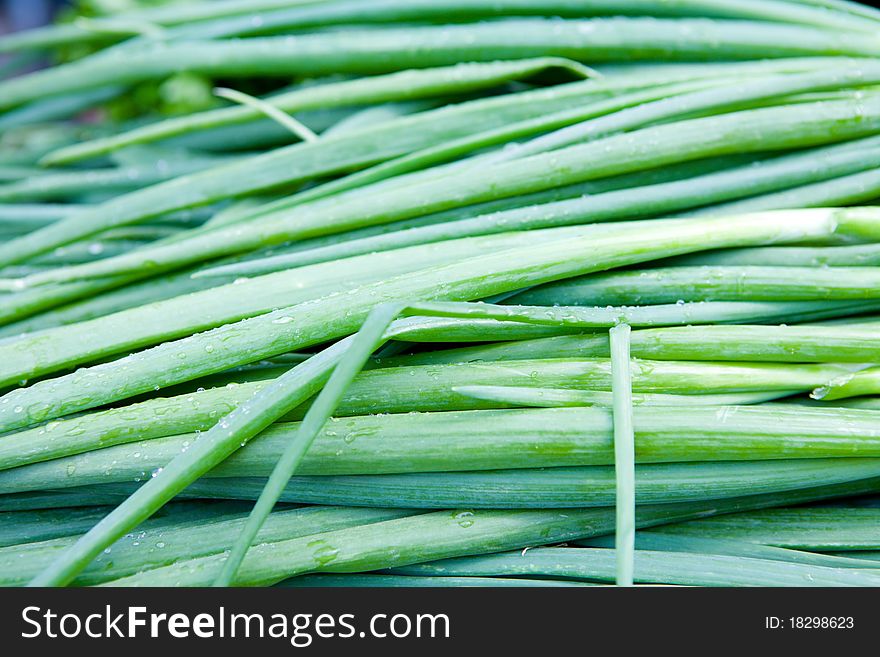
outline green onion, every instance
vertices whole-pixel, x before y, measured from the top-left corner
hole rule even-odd
[[[880,100],[880,12],[843,0],[219,0],[69,17],[71,22],[0,38],[0,53],[13,53],[0,86],[0,494],[0,584],[14,586],[593,586],[606,583],[705,586],[877,586],[880,461],[880,205]],[[39,56],[57,64],[26,69]]]
[[[354,332],[375,302],[380,300],[437,299],[439,289],[447,299],[478,298],[591,271],[713,247],[751,245],[801,240],[840,233],[868,234],[876,228],[871,214],[853,210],[800,212],[747,216],[722,220],[653,222],[637,234],[563,240],[525,249],[515,249],[421,271],[419,275],[408,275],[362,286],[352,294],[337,294],[262,315],[184,339],[179,345],[173,340],[150,350],[13,391],[0,398],[0,427],[6,431],[166,386]],[[46,347],[24,352],[19,342],[10,352],[23,361],[23,365],[0,360],[8,368],[0,380],[13,381],[35,374],[33,358],[42,356]]]
[[[657,551],[687,552],[716,554],[745,557],[838,568],[864,568],[868,567],[863,560],[801,551],[756,544],[737,540],[706,538],[684,534],[662,533],[654,531],[644,531],[636,534],[636,543],[639,549]],[[606,537],[582,542],[585,546],[606,547],[613,547]]]
[[[808,565],[747,557],[686,552],[635,550],[634,579],[641,583],[712,586],[876,586],[880,575],[871,571]],[[393,572],[414,575],[522,576],[520,575],[558,577],[602,581],[614,581],[615,550],[591,548],[538,548],[522,554],[510,553],[478,557],[471,557],[399,569]]]
[[[708,538],[722,538],[774,546],[818,551],[827,550],[854,550],[877,549],[880,541],[877,530],[878,509],[849,507],[845,509],[827,508],[785,508],[737,514],[715,522],[709,519],[665,527],[659,531],[673,535],[696,535]]]
[[[443,511],[256,546],[248,552],[235,583],[239,585],[273,584],[295,575],[313,572],[349,572],[368,571],[469,554],[481,554],[608,534],[614,527],[613,513],[605,510],[569,510],[559,512],[543,511]],[[644,506],[637,509],[637,526],[646,527],[709,513],[724,513],[798,501],[850,494],[876,486],[875,479],[857,483],[807,489],[765,496],[757,495],[720,502],[675,504]],[[116,586],[192,586],[210,584],[222,566],[225,556],[219,555],[182,561],[107,583]]]
[[[198,73],[220,76],[275,75],[319,75],[333,73],[379,73],[415,67],[445,66],[460,61],[490,61],[499,59],[555,56],[594,61],[615,61],[624,58],[656,60],[744,59],[833,55],[872,57],[880,53],[872,35],[858,32],[844,33],[802,26],[770,24],[755,21],[663,20],[636,18],[614,18],[583,21],[523,20],[428,27],[392,28],[305,35],[291,41],[283,37],[261,37],[237,41],[149,42],[125,50],[126,66],[120,68],[114,58],[100,55],[0,83],[1,107],[7,108],[48,95],[73,92],[118,83],[131,83],[162,77],[181,68]]]
[[[307,575],[280,582],[275,586],[284,587],[402,587],[408,588],[419,587],[540,587],[554,587],[588,586],[591,584],[578,582],[567,582],[549,579],[457,577],[429,577],[365,574],[347,574],[335,575],[328,574],[324,575]]]
[[[189,448],[181,457],[154,473],[152,478],[32,581],[32,585],[56,585],[68,583],[106,547],[149,517],[183,488],[216,465],[277,418],[312,395],[326,379],[327,369],[333,365],[337,351],[332,348],[293,368],[274,385],[269,386],[253,399],[245,402],[222,419]]]
[[[616,583],[620,586],[632,586],[636,503],[635,492],[635,446],[631,371],[629,341],[631,328],[624,323],[611,329],[610,334],[612,379],[613,433],[616,491],[616,528],[615,535],[616,557]]]
[[[594,408],[506,409],[352,417],[332,421],[318,436],[296,472],[305,475],[343,475],[462,471],[613,464],[612,416],[606,408]],[[696,406],[683,418],[683,407],[636,407],[636,460],[640,463],[661,463],[782,459],[789,458],[878,458],[877,412],[872,410],[774,405],[769,406],[713,407]],[[227,435],[218,429],[212,433],[177,435],[116,446],[0,471],[0,494],[104,483],[156,480],[179,454],[189,455],[213,448],[209,443]],[[186,484],[210,470],[213,477],[267,477],[300,425],[283,423],[272,426],[248,445],[233,444],[237,452],[221,464],[205,461],[186,473],[200,472]],[[172,476],[164,475],[159,484]]]
[[[311,213],[307,207],[294,208],[298,218],[293,227],[286,212],[265,215],[249,223],[247,230],[235,225],[188,240],[70,271],[36,276],[20,281],[24,286],[87,276],[105,276],[144,268],[180,265],[198,258],[215,257],[275,243],[375,224],[470,204],[653,167],[732,152],[816,145],[875,133],[878,128],[873,119],[873,96],[856,101],[835,101],[766,108],[656,126],[488,167],[477,178],[467,171],[411,185],[392,194],[364,195],[363,189],[351,193],[347,204],[335,199],[331,207],[316,201]],[[67,231],[89,220],[84,212],[66,222],[62,222],[0,247],[0,262],[15,262],[62,243],[95,232],[95,224],[85,230]],[[67,238],[43,240],[51,235],[67,234]],[[646,141],[656,145],[648,150],[639,145]],[[706,134],[717,136],[707,141]]]
[[[141,570],[157,567],[197,555],[220,554],[229,547],[230,539],[243,525],[245,519],[238,508],[225,514],[164,526],[149,522],[114,543],[107,552],[102,552],[95,560],[75,581],[79,585],[90,585],[133,574]],[[411,511],[387,509],[362,509],[338,507],[308,507],[300,509],[277,511],[267,520],[259,537],[261,542],[281,540],[413,515]],[[0,582],[7,586],[24,584],[49,566],[56,557],[76,541],[76,535],[64,538],[34,542],[0,549]]]
[[[500,85],[512,80],[533,76],[548,70],[560,69],[579,76],[584,69],[578,64],[567,60],[546,58],[508,62],[470,63],[433,69],[402,71],[384,76],[327,83],[297,89],[268,98],[267,102],[280,111],[290,113],[309,109],[384,102],[459,93]],[[251,122],[261,117],[262,111],[246,106],[212,110],[202,113],[166,119],[119,134],[69,146],[46,156],[42,162],[53,165],[64,164],[90,158],[130,146],[168,139],[196,131]]]

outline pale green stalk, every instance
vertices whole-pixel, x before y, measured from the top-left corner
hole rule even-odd
[[[634,579],[641,583],[670,584],[692,586],[878,586],[880,574],[869,569],[859,570],[783,562],[749,557],[683,552],[636,550],[634,557]],[[524,552],[462,558],[396,569],[392,572],[412,575],[549,576],[609,582],[615,578],[616,550],[596,548],[538,548]]]
[[[218,87],[214,89],[214,94],[220,97],[254,109],[271,119],[288,130],[303,141],[312,142],[318,140],[318,135],[298,120],[269,103],[253,96],[233,89]]]
[[[611,329],[610,334],[612,379],[613,435],[616,490],[615,510],[616,514],[615,544],[616,548],[616,585],[621,586],[633,586],[633,568],[636,500],[635,495],[635,443],[629,339],[631,330],[627,324],[621,324]]]
[[[836,568],[856,568],[861,569],[871,567],[865,564],[864,560],[801,551],[788,548],[781,548],[737,540],[712,538],[683,534],[665,534],[654,531],[643,531],[636,533],[635,539],[637,548],[642,550],[684,552],[725,555]],[[608,536],[577,543],[590,547],[615,547]]]
[[[507,386],[456,386],[452,390],[457,393],[478,399],[503,405],[546,408],[591,406],[595,405],[609,407],[613,405],[612,395],[608,392],[593,390],[577,390],[558,388],[538,388]],[[795,391],[775,391],[763,393],[744,393],[677,395],[657,393],[632,395],[632,404],[642,406],[676,406],[683,407],[689,404],[715,406],[759,404],[796,394]]]

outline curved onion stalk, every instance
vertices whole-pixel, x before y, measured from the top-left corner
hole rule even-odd
[[[210,517],[169,526],[158,526],[154,523],[146,523],[113,544],[108,552],[102,553],[73,582],[77,585],[92,585],[172,563],[179,559],[222,553],[228,549],[231,537],[243,527],[245,519],[238,509],[223,516]],[[259,535],[260,542],[271,542],[414,515],[416,512],[399,509],[368,509],[333,507],[310,507],[275,512],[268,518]],[[4,586],[17,586],[25,584],[51,564],[56,557],[75,542],[76,536],[62,538],[0,549],[0,583]]]
[[[721,326],[692,326],[637,330],[632,334],[631,348],[634,357],[661,360],[786,362],[798,363],[817,362],[870,363],[877,359],[878,347],[876,328],[869,325],[844,323],[827,326],[753,326],[743,325]],[[562,335],[536,339],[434,351],[402,357],[388,364],[433,365],[486,361],[490,362],[542,358],[608,357],[610,353],[607,337],[599,335]],[[857,379],[870,377],[871,369],[857,375]],[[856,313],[864,308],[853,306],[851,310]]]
[[[403,71],[386,75],[310,86],[269,97],[265,101],[282,112],[289,113],[311,109],[369,104],[455,94],[498,86],[510,81],[522,79],[555,69],[559,69],[586,77],[586,69],[578,63],[563,59],[543,58],[539,59],[506,62],[468,63],[432,69]],[[84,142],[62,148],[45,156],[41,162],[51,165],[65,164],[105,154],[129,146],[163,140],[202,130],[251,122],[263,117],[262,113],[251,107],[233,107],[212,110],[164,120],[115,135]]]
[[[616,584],[620,586],[633,586],[633,567],[636,505],[635,464],[635,443],[630,352],[630,338],[631,328],[624,323],[611,329],[609,335],[611,352],[613,437],[616,492],[615,502],[616,522],[615,539],[616,553]]]
[[[880,267],[823,267],[705,266],[668,267],[602,274],[568,280],[528,290],[511,298],[509,302],[530,305],[600,306],[605,305],[643,305],[673,303],[679,301],[768,301],[872,299],[880,298]]]
[[[611,393],[597,390],[577,390],[558,388],[540,388],[505,386],[456,386],[452,390],[457,393],[477,399],[504,405],[544,408],[595,406],[611,407],[613,403]],[[676,395],[658,393],[638,394],[632,395],[632,404],[642,406],[672,406],[683,407],[690,404],[700,406],[717,406],[757,404],[786,397],[796,393],[796,391],[774,391],[768,392],[713,394]]]
[[[335,413],[342,418],[379,412],[442,411],[475,409],[517,405],[525,394],[533,406],[544,406],[548,385],[556,396],[586,394],[593,400],[603,392],[594,389],[611,390],[609,361],[589,360],[524,360],[510,363],[398,367],[363,372],[356,378]],[[4,469],[116,445],[207,429],[266,385],[265,380],[155,399],[123,407],[76,416],[0,437],[0,466]],[[709,400],[728,401],[767,399],[811,390],[819,382],[831,380],[847,370],[839,366],[767,365],[743,363],[725,364],[640,361],[633,374],[637,391],[675,390],[679,395],[640,394],[638,399],[662,397],[668,407],[676,397],[682,406],[707,405]],[[511,392],[494,392],[513,383],[529,387],[509,400]],[[285,420],[300,419],[305,412],[302,406],[285,415]],[[725,393],[703,395],[716,389]],[[491,403],[477,401],[488,397]],[[493,392],[484,392],[487,385]]]
[[[315,143],[299,143],[145,189],[107,202],[37,233],[27,242],[35,248],[26,255],[13,256],[20,260],[51,248],[40,246],[49,238],[55,246],[122,224],[133,223],[168,212],[207,204],[217,200],[251,194],[276,187],[352,170],[463,136],[475,134],[516,121],[582,105],[584,101],[607,95],[610,91],[600,82],[587,81],[556,87],[478,100],[402,118],[356,132],[329,137]]]
[[[319,434],[297,471],[304,475],[363,475],[605,465],[614,463],[610,411],[594,408],[487,410],[335,419]],[[877,411],[779,405],[775,406],[718,407],[636,407],[636,458],[638,463],[658,463],[822,458],[861,459],[870,467],[878,455]],[[185,461],[201,439],[199,435],[185,434],[112,447],[0,471],[0,492],[9,493],[144,480],[168,484],[168,465],[184,452]],[[271,426],[261,436],[221,463],[199,464],[197,476],[226,477],[267,477],[300,425],[283,423]],[[495,429],[509,432],[497,437],[490,428],[494,422]],[[678,417],[691,408],[689,417]]]
[[[824,64],[816,71],[768,78],[759,76],[757,80],[743,79],[736,85],[737,93],[731,95],[710,79],[698,79],[672,84],[659,85],[657,80],[649,89],[642,89],[587,108],[563,111],[554,116],[523,122],[521,127],[510,125],[495,131],[500,138],[506,130],[508,142],[517,137],[558,128],[555,132],[523,145],[498,151],[477,158],[472,162],[462,162],[460,167],[477,166],[556,149],[588,138],[593,139],[673,118],[703,113],[711,109],[748,109],[752,101],[768,97],[783,98],[782,90],[806,90],[852,84],[863,84],[878,73],[876,67],[853,60],[847,64],[846,73],[841,73],[839,65],[824,71]],[[487,145],[492,132],[482,136],[468,137],[401,158],[355,174],[344,180],[335,181],[287,200],[282,200],[266,207],[267,212],[299,205],[304,201],[379,180],[410,171],[417,162],[422,168],[477,148],[480,144]],[[416,179],[422,180],[429,171],[398,180],[405,185]],[[643,102],[634,102],[641,94]],[[543,122],[544,130],[536,129]]]
[[[109,276],[124,271],[141,271],[148,261],[154,269],[178,266],[195,260],[231,254],[289,240],[298,239],[393,221],[480,202],[706,157],[761,150],[803,147],[874,134],[880,129],[880,97],[869,96],[861,100],[834,101],[765,108],[664,124],[487,167],[477,176],[467,170],[412,185],[389,194],[366,194],[362,188],[331,203],[317,203],[259,217],[243,226],[234,225],[188,239],[98,263],[39,275],[18,281],[22,285],[58,282],[79,277]],[[84,232],[66,233],[75,224],[83,224],[85,212],[66,222],[62,222],[0,247],[0,263],[10,264],[23,259],[24,252],[34,254],[69,240],[44,240],[49,231],[62,231],[71,239],[82,237]],[[26,244],[38,245],[33,253]],[[92,224],[86,233],[97,232]]]
[[[641,550],[702,553],[745,557],[834,568],[855,568],[859,569],[870,568],[863,560],[802,551],[786,548],[781,548],[731,539],[707,538],[684,534],[665,534],[654,531],[643,531],[637,533],[635,537],[636,547]],[[607,536],[578,543],[588,547],[601,547],[610,548],[614,547],[613,543]]]
[[[560,512],[540,511],[443,511],[312,536],[253,547],[248,553],[235,584],[251,586],[276,583],[291,576],[313,572],[353,572],[374,570],[451,557],[487,553],[610,534],[614,524],[613,512],[609,510],[569,510]],[[877,478],[863,481],[778,493],[704,502],[642,506],[637,509],[637,526],[647,527],[710,514],[726,513],[853,494],[876,487]],[[204,586],[213,581],[222,566],[225,556],[218,556],[189,560],[109,582],[112,586]]]
[[[636,550],[634,557],[634,579],[638,582],[698,586],[877,586],[880,581],[880,573],[863,570],[799,564],[747,557],[687,552]],[[465,558],[394,569],[393,573],[414,575],[493,576],[515,576],[520,575],[562,577],[600,581],[614,581],[616,550],[597,548],[537,548],[521,553],[511,553]]]
[[[291,208],[373,183],[382,183],[382,187],[371,187],[370,191],[385,193],[395,188],[405,187],[413,182],[441,176],[453,168],[471,164],[470,159],[466,162],[447,164],[451,160],[519,138],[609,113],[651,100],[717,84],[713,80],[698,79],[664,84],[654,81],[639,83],[594,83],[582,89],[590,91],[583,105],[531,118],[510,122],[495,128],[457,138],[418,150],[299,192],[291,196],[278,199],[241,214],[233,223],[248,220],[270,213]],[[323,133],[323,138],[349,132],[331,129]],[[565,89],[577,90],[582,87],[567,85]],[[370,111],[381,110],[388,106],[381,106]],[[215,222],[212,227],[222,225]]]
[[[845,144],[808,150],[720,171],[658,182],[644,181],[603,190],[601,179],[585,190],[572,190],[572,195],[544,203],[522,202],[511,208],[487,213],[478,205],[471,216],[450,221],[442,220],[426,225],[404,226],[400,229],[322,246],[220,266],[200,272],[198,276],[228,275],[249,276],[361,254],[457,238],[515,230],[531,230],[555,226],[625,219],[648,215],[657,215],[742,195],[799,184],[817,176],[830,176],[880,164],[879,139],[872,137]],[[532,201],[527,197],[513,197],[510,201]]]
[[[839,508],[784,508],[736,514],[727,519],[696,521],[673,525],[656,530],[665,534],[727,539],[780,547],[818,551],[831,550],[841,551],[875,549],[880,548],[880,534],[878,522],[880,509],[848,507],[844,513]]]
[[[861,238],[880,228],[870,211],[816,210],[719,219],[648,222],[642,230],[624,235],[571,238],[522,249],[511,249],[359,287],[353,293],[333,295],[231,324],[104,364],[14,390],[0,398],[0,430],[6,431],[170,385],[346,335],[356,330],[377,301],[423,301],[439,299],[465,300],[486,297],[565,277],[704,249],[802,241],[811,237],[852,234]],[[13,382],[30,372],[46,352],[41,348],[19,351],[24,340],[13,343],[8,351],[25,360],[25,367],[9,377]],[[12,363],[12,371],[22,365]]]
[[[299,206],[311,201],[323,199],[336,194],[373,184],[369,193],[384,193],[430,179],[436,179],[456,170],[462,170],[488,160],[489,155],[482,155],[459,162],[452,161],[480,150],[507,143],[513,140],[610,113],[659,98],[718,84],[710,80],[698,79],[669,84],[635,85],[635,90],[627,91],[631,85],[603,84],[600,88],[616,92],[612,97],[588,103],[584,106],[511,123],[496,128],[455,139],[419,150],[300,192],[292,196],[268,203],[238,219],[243,221]],[[544,193],[559,193],[556,188]]]
[[[458,62],[557,56],[589,61],[615,61],[621,58],[658,60],[739,59],[833,55],[872,57],[880,52],[872,35],[857,32],[841,33],[808,27],[744,21],[672,20],[614,18],[578,21],[524,20],[441,26],[356,30],[303,35],[291,41],[285,37],[261,37],[238,41],[150,42],[125,50],[126,66],[121,68],[113,56],[100,55],[0,83],[0,107],[7,108],[45,96],[84,90],[102,86],[160,78],[181,69],[216,76],[232,77],[256,74],[281,76],[347,73],[380,73],[403,69],[448,65]]]
[[[239,91],[227,88],[218,87],[213,90],[215,95],[256,110],[261,114],[271,119],[288,130],[302,141],[311,142],[318,140],[318,135],[304,124],[270,103]]]

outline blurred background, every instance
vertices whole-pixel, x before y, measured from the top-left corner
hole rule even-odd
[[[36,27],[47,23],[63,5],[70,4],[62,0],[0,0],[0,33],[4,33]]]
[[[170,0],[0,0],[0,34],[41,26],[51,21],[57,16],[70,19],[75,15],[82,16],[103,16],[117,12],[127,11],[137,7],[144,7],[167,4]],[[172,0],[178,4],[182,0]]]
[[[212,92],[214,85],[224,86],[224,81],[185,72],[133,86],[128,93],[100,105],[101,111],[114,120],[124,120],[150,113],[172,115],[203,110],[224,104]],[[0,0],[0,35],[38,27],[53,22],[69,23],[85,18],[113,17],[133,10],[153,8],[164,5],[182,5],[201,2],[205,0]],[[23,53],[17,56],[0,53],[0,77],[23,74],[53,64],[75,60],[93,52],[106,44],[68,44],[54,48],[49,52]],[[262,94],[277,88],[277,81],[238,80],[235,87],[250,94]]]

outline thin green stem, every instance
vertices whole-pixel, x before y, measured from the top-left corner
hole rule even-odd
[[[625,323],[610,329],[612,381],[614,458],[616,482],[616,530],[615,534],[617,571],[616,582],[618,586],[633,586],[634,537],[635,533],[635,437],[633,419],[632,380],[629,341],[631,330]]]

